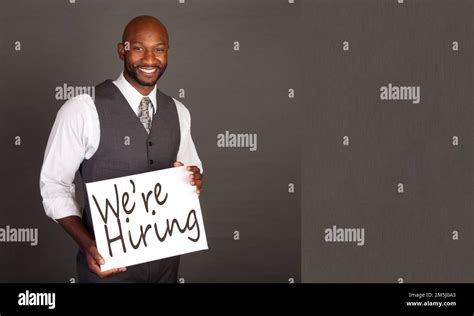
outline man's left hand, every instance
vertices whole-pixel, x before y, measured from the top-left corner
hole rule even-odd
[[[190,173],[189,177],[191,185],[196,186],[196,192],[199,196],[202,192],[202,183],[203,177],[201,173],[199,168],[196,166],[187,166],[186,168]],[[178,161],[174,162],[174,167],[184,166],[184,164]]]

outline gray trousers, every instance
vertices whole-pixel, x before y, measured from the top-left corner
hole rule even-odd
[[[180,258],[180,256],[177,256],[135,265],[127,267],[127,271],[118,274],[107,278],[101,278],[94,273],[90,271],[86,261],[85,253],[81,250],[79,250],[76,258],[77,266],[77,270],[79,283],[177,283],[178,279],[178,273]]]

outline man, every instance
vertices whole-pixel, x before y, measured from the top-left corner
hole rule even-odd
[[[122,41],[117,46],[119,57],[125,63],[123,72],[116,81],[107,80],[95,88],[95,101],[87,94],[68,100],[59,110],[48,141],[40,177],[40,187],[46,214],[60,224],[78,244],[80,248],[77,257],[78,282],[177,282],[179,256],[101,272],[100,265],[105,263],[97,249],[93,234],[92,222],[87,194],[82,215],[75,198],[73,184],[75,172],[79,170],[85,183],[185,165],[190,173],[190,183],[195,186],[198,194],[202,192],[202,166],[190,133],[190,114],[186,107],[175,99],[169,97],[156,88],[156,83],[166,70],[169,45],[168,32],[160,21],[150,16],[139,16],[130,21],[123,32]]]

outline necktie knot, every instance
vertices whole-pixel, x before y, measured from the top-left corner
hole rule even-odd
[[[147,97],[143,97],[140,103],[139,108],[139,115],[138,115],[140,120],[147,132],[148,133],[150,133],[151,125],[151,119],[150,112],[151,100]]]

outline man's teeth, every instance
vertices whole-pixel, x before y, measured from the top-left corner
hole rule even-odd
[[[140,70],[146,73],[152,73],[156,71],[157,69],[158,68],[149,69],[141,68],[139,67]]]

